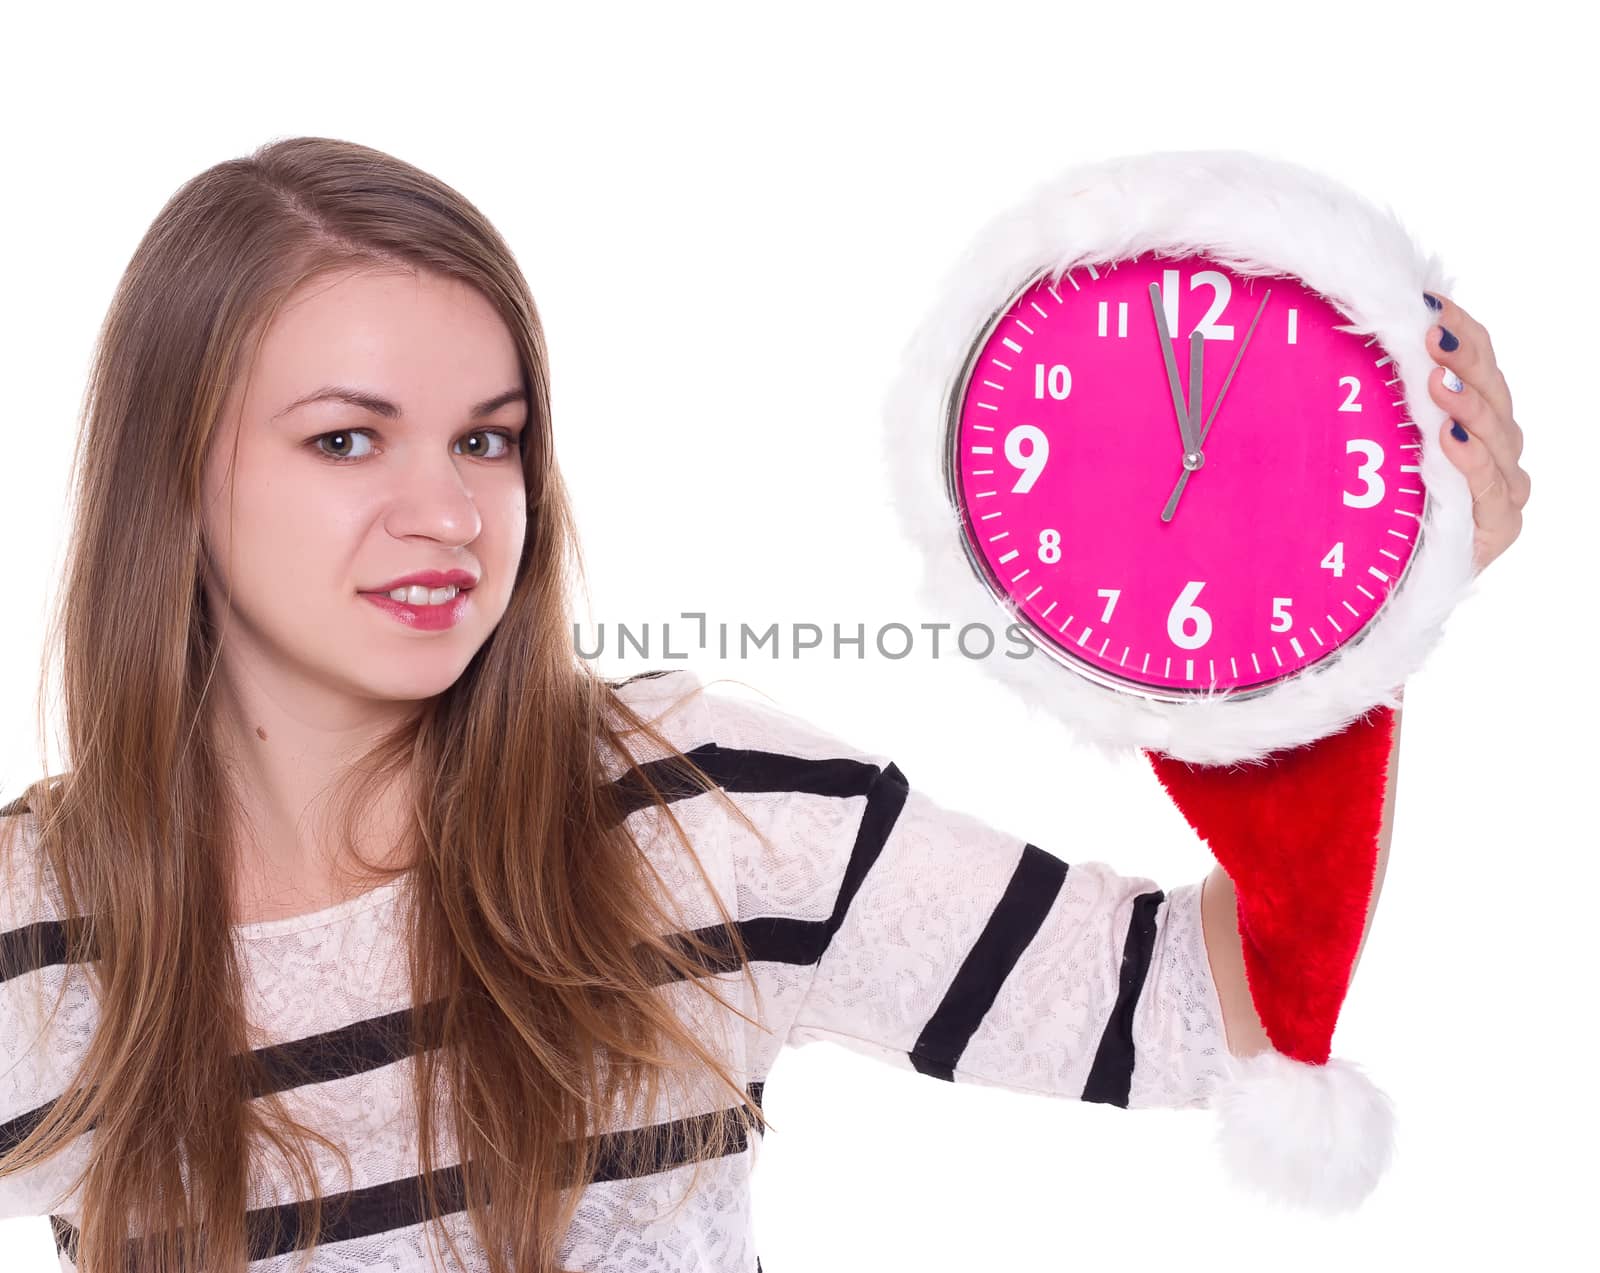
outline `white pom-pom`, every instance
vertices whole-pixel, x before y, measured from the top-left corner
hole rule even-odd
[[[1226,1168],[1241,1186],[1279,1202],[1329,1214],[1350,1210],[1366,1198],[1389,1165],[1394,1145],[1394,1113],[1392,1103],[1353,1062],[1332,1058],[1324,1065],[1311,1065],[1270,1050],[1234,1060],[1234,1077],[1216,1093],[1211,1103],[1219,1113],[1218,1140]]]

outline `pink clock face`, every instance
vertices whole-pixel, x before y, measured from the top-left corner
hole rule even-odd
[[[1214,690],[1259,688],[1302,672],[1360,635],[1402,578],[1417,545],[1425,504],[1419,428],[1408,419],[1396,367],[1374,340],[1334,329],[1349,319],[1293,277],[1239,276],[1202,257],[1164,258],[1149,254],[1108,267],[1077,267],[1052,286],[1046,276],[1017,296],[983,336],[956,396],[947,459],[969,549],[995,592],[1011,602],[1041,648],[1097,681],[1169,699]]]

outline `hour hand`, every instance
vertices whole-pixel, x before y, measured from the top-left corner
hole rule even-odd
[[[1188,454],[1198,449],[1194,436],[1191,432],[1189,412],[1180,386],[1172,340],[1166,324],[1159,283],[1151,282],[1149,290],[1151,304],[1157,328],[1184,453]]]

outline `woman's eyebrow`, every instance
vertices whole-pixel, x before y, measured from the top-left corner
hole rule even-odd
[[[402,413],[398,405],[376,394],[343,386],[329,385],[301,397],[274,414],[271,419],[275,420],[308,403],[327,400],[341,401],[389,419],[399,418]],[[526,394],[519,385],[472,406],[468,418],[478,419],[491,414],[501,407],[514,402],[526,402]]]

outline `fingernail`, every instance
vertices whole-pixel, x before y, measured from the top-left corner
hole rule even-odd
[[[1457,337],[1446,328],[1441,325],[1440,347],[1443,351],[1450,352],[1458,348],[1460,342]]]
[[[1430,309],[1437,311],[1442,309],[1442,304],[1434,295],[1424,292],[1424,299]]]
[[[1448,391],[1460,393],[1463,389],[1463,382],[1453,370],[1445,367],[1445,373],[1441,382]]]
[[[1459,423],[1452,419],[1451,435],[1459,441],[1464,443],[1468,441],[1468,435]]]

